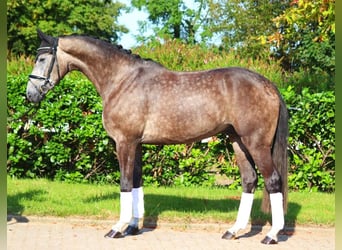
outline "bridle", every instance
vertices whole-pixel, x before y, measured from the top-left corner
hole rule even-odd
[[[38,53],[36,60],[40,54],[48,53],[52,54],[52,59],[51,59],[49,68],[47,74],[47,76],[42,76],[30,74],[29,77],[31,79],[43,80],[44,82],[42,85],[38,86],[37,85],[33,83],[34,87],[37,89],[41,96],[44,96],[54,85],[54,83],[50,78],[51,73],[53,69],[55,62],[57,66],[58,79],[60,79],[60,73],[59,66],[56,54],[57,53],[58,39],[54,39],[54,42],[52,47],[49,46],[45,47],[41,47],[37,49]]]

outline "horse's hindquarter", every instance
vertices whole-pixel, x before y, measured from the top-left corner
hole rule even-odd
[[[269,143],[271,143],[277,126],[280,104],[279,93],[274,84],[261,75],[246,69],[240,68],[225,68],[224,81],[227,87],[227,91],[225,95],[229,119],[236,132],[242,137],[247,136],[258,136]]]

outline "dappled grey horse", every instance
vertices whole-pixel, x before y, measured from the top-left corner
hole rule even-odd
[[[287,151],[288,119],[286,106],[276,87],[265,77],[246,69],[234,67],[192,72],[174,72],[151,60],[146,60],[125,50],[120,46],[116,46],[104,41],[86,36],[72,35],[55,38],[38,31],[41,42],[34,67],[27,86],[27,99],[36,103],[41,101],[47,93],[51,89],[70,71],[77,70],[85,74],[94,85],[102,99],[104,128],[115,142],[120,169],[120,219],[105,236],[109,238],[118,238],[139,233],[139,221],[144,216],[144,197],[142,185],[142,144],[168,144],[189,143],[221,133],[228,135],[233,146],[242,179],[243,190],[237,217],[235,224],[223,234],[222,239],[234,239],[239,231],[247,226],[251,211],[257,181],[256,166],[265,180],[265,189],[262,207],[264,211],[272,213],[272,227],[261,243],[272,244],[277,243],[277,234],[284,226],[284,214],[287,204]]]

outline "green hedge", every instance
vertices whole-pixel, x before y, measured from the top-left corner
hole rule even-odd
[[[113,154],[115,144],[109,139],[102,126],[102,107],[101,102],[93,86],[86,79],[76,80],[66,79],[61,85],[56,87],[55,91],[51,91],[46,99],[41,103],[40,108],[27,102],[24,95],[27,81],[27,74],[14,77],[8,75],[8,174],[23,177],[44,177],[61,180],[79,181],[106,181],[100,178],[112,178],[116,180],[115,172],[118,168],[118,164]],[[97,175],[94,173],[102,173]]]
[[[93,85],[79,73],[73,73],[66,76],[62,82],[51,91],[39,107],[27,102],[25,97],[26,85],[32,62],[22,59],[10,62],[8,66],[8,128],[8,156],[7,169],[9,175],[24,178],[43,177],[56,180],[75,182],[119,183],[119,168],[115,152],[115,144],[107,135],[102,124],[102,107],[101,100]],[[305,88],[298,92],[298,87],[287,86],[280,89],[288,106],[290,115],[289,163],[289,187],[293,190],[335,191],[335,95],[333,91],[314,93]],[[222,134],[207,143],[195,143],[187,145],[169,145],[165,146],[143,145],[144,185],[202,185],[211,186],[215,185],[215,173],[228,176],[230,189],[240,188],[240,177],[231,146]],[[195,51],[179,46],[178,50],[184,50],[179,53],[178,63],[183,63],[185,68],[201,69],[207,67],[218,67],[226,59],[228,66],[236,63],[236,56],[226,54],[206,53],[199,49]],[[242,61],[240,66],[249,67],[265,73],[268,67],[274,71],[268,73],[267,77],[282,81],[276,65],[268,66],[259,62]],[[170,67],[176,67],[175,56],[169,51],[156,47],[150,55],[157,55],[155,59]],[[196,60],[190,60],[191,56],[181,56],[196,53]],[[259,177],[259,186],[263,186],[263,180]]]
[[[294,189],[301,190],[305,189],[310,190],[331,191],[335,189],[335,95],[333,91],[327,91],[319,93],[310,93],[308,89],[304,88],[300,93],[296,93],[291,86],[282,92],[289,109],[290,116],[289,131],[290,135],[289,140],[289,154],[290,158],[289,173],[289,186]]]

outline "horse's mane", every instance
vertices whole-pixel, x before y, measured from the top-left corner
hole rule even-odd
[[[73,37],[84,40],[85,41],[99,45],[103,48],[109,51],[113,51],[118,52],[129,57],[133,60],[145,61],[146,62],[151,62],[159,65],[162,66],[161,64],[149,58],[142,58],[140,55],[132,53],[133,52],[129,49],[125,49],[122,45],[118,44],[114,44],[112,43],[108,40],[101,39],[97,37],[89,35],[83,34],[82,35],[78,34],[70,34],[72,35],[59,36],[62,37],[68,37],[72,38]]]

